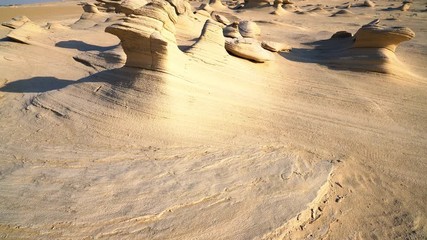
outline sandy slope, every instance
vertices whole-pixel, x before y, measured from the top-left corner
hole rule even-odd
[[[305,14],[287,13],[282,16],[271,15],[272,7],[237,11],[223,10],[239,18],[256,21],[262,29],[262,39],[286,42],[294,48],[292,52],[276,54],[274,61],[258,64],[228,55],[217,58],[196,50],[182,65],[182,71],[166,73],[122,67],[125,56],[116,37],[103,31],[103,25],[85,30],[77,28],[52,29],[30,34],[30,45],[3,39],[0,43],[0,193],[0,234],[10,238],[64,238],[205,239],[344,239],[424,239],[427,235],[427,177],[427,100],[427,72],[423,66],[427,59],[426,17],[425,6],[417,1],[409,12],[381,10],[399,2],[376,1],[376,8],[351,7],[352,16],[329,17],[338,10],[325,7],[324,11],[313,13],[309,4],[321,3],[331,6],[341,6],[345,1],[331,1],[296,2]],[[393,65],[394,73],[386,74],[338,69],[324,62],[324,56],[314,49],[312,42],[327,39],[337,31],[344,30],[354,33],[363,25],[378,17],[385,19],[392,16],[397,20],[382,20],[388,26],[404,25],[414,30],[417,37],[398,46],[396,54],[401,63]],[[176,37],[181,49],[188,49],[200,34],[204,21],[179,22]],[[78,20],[80,13],[71,16],[55,15],[50,19],[38,18],[36,24],[43,25],[48,21],[70,24]],[[49,13],[51,7],[42,5],[30,9],[0,8],[10,14],[19,10]]]

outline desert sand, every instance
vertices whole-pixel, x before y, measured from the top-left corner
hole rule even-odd
[[[0,7],[0,142],[0,236],[7,239],[401,239],[427,239],[427,228],[427,7],[424,1],[408,1],[282,0],[212,1],[158,0],[100,0],[86,3],[74,1]]]

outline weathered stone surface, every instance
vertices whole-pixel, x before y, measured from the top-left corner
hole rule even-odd
[[[126,18],[123,22],[112,25],[106,28],[106,32],[116,35],[121,41],[123,49],[127,56],[125,66],[167,72],[179,71],[179,70],[185,56],[178,48],[175,37],[175,28],[174,24],[177,20],[177,15],[175,11],[175,7],[171,6],[169,2],[156,0],[135,11],[139,15],[132,15]]]
[[[84,12],[91,13],[99,13],[99,11],[96,5],[92,3],[87,3],[83,5],[83,8]]]
[[[415,33],[410,29],[406,27],[387,27],[379,26],[379,20],[375,20],[370,23],[364,26],[358,30],[354,36],[355,40],[353,47],[356,48],[385,48],[390,50],[394,52],[399,43],[410,40],[415,37]]]
[[[123,13],[127,15],[134,14],[135,14],[135,10],[136,10],[144,6],[150,2],[146,0],[124,0],[120,5],[118,8],[118,11]]]
[[[268,51],[261,47],[260,43],[254,39],[235,39],[231,40],[226,40],[225,47],[227,51],[236,56],[246,59],[261,63],[263,62],[270,61],[274,59],[274,54]]]
[[[267,50],[273,52],[281,52],[283,51],[288,52],[292,49],[289,45],[282,43],[271,41],[263,41],[261,44],[262,47]]]
[[[22,26],[23,25],[27,22],[29,22],[31,21],[28,17],[24,16],[17,16],[6,22],[3,22],[2,25],[10,28],[15,29]]]
[[[260,35],[261,33],[261,31],[259,27],[255,22],[249,21],[242,21],[240,22],[238,27],[240,32],[243,37],[250,38],[254,38]]]
[[[239,31],[238,27],[239,23],[238,22],[234,22],[230,24],[223,29],[223,34],[225,37],[236,38],[242,38],[242,36]]]

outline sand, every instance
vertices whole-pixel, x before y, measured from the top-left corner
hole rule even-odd
[[[309,0],[283,5],[279,15],[274,15],[274,6],[230,8],[224,7],[217,1],[206,6],[231,21],[252,21],[260,28],[260,34],[247,41],[253,44],[270,43],[287,51],[271,52],[272,57],[260,64],[226,52],[220,23],[206,22],[211,13],[196,10],[202,2],[190,2],[191,6],[174,1],[180,10],[167,12],[172,7],[162,0],[163,11],[126,19],[123,13],[107,12],[102,6],[99,13],[85,13],[77,1],[71,1],[0,8],[0,21],[4,22],[22,14],[32,20],[15,30],[0,26],[0,236],[9,239],[376,239],[427,239],[427,74],[426,5],[416,0],[407,11],[400,11],[401,2],[378,0],[373,8],[336,0],[321,1]],[[390,34],[383,38],[386,44],[371,46],[365,38],[361,48],[351,38],[329,39],[338,31],[356,32],[374,19],[380,19],[381,28],[401,26],[410,28],[416,36],[390,47]],[[158,22],[154,17],[169,16]]]

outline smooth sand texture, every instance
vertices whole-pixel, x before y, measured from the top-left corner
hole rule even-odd
[[[27,6],[0,8],[1,21],[8,21],[14,16],[25,15],[30,19],[12,24],[16,29],[1,27],[0,64],[0,236],[13,239],[348,239],[425,239],[427,235],[427,74],[426,9],[424,4],[417,1],[406,11],[401,11],[399,2],[379,0],[370,8],[360,0],[351,6],[345,1],[295,1],[282,7],[280,15],[270,14],[280,6],[248,6],[234,10],[219,1],[206,2],[205,12],[193,14],[187,2],[156,0],[154,4],[133,10],[134,16],[110,10],[121,1],[112,1],[86,12],[75,1]],[[261,30],[253,39],[226,39],[216,16],[221,15],[233,22],[252,21]],[[273,58],[261,64],[226,52],[226,41],[245,41],[256,43]],[[378,27],[360,30],[365,25],[379,18]],[[369,37],[380,40],[369,46]],[[341,33],[330,39],[337,31],[346,31],[352,34]],[[201,2],[190,2],[196,10]],[[263,49],[273,49],[292,50],[273,52]]]

